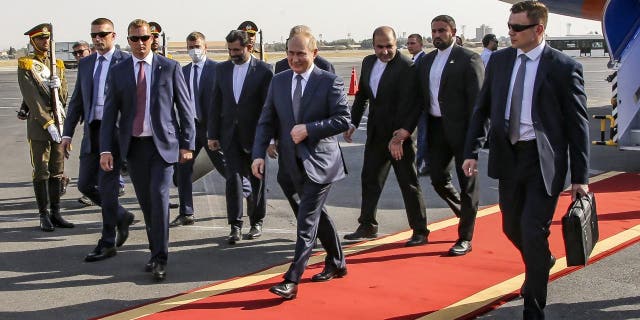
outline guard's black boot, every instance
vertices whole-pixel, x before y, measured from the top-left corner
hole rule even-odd
[[[54,226],[50,218],[49,213],[47,209],[48,205],[48,180],[34,180],[33,182],[35,195],[39,213],[40,217],[40,227],[42,231],[49,232],[54,231]]]
[[[49,195],[51,214],[51,221],[54,226],[62,228],[73,228],[74,224],[67,221],[60,215],[60,199],[62,188],[62,183],[60,178],[49,178],[48,183],[49,181]]]

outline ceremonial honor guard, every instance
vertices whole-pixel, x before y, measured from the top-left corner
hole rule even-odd
[[[65,71],[62,60],[55,60],[56,73],[52,76],[49,52],[50,48],[51,24],[42,23],[23,33],[29,37],[34,50],[34,54],[18,59],[18,83],[25,103],[29,110],[27,121],[27,134],[33,170],[32,177],[36,199],[40,216],[40,228],[44,231],[54,231],[54,227],[73,228],[73,224],[66,221],[60,216],[60,199],[64,166],[64,151],[60,144],[61,138],[61,128],[64,117],[64,108],[67,96],[67,83],[64,75]],[[49,205],[51,212],[47,211]]]

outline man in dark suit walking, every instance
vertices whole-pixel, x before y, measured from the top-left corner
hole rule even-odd
[[[119,184],[120,162],[117,158],[118,152],[117,145],[112,151],[116,158],[114,162],[114,170],[107,172],[100,169],[100,130],[104,111],[105,91],[111,67],[130,56],[114,47],[116,35],[112,21],[105,18],[97,18],[91,24],[91,37],[96,52],[78,62],[78,73],[74,92],[70,100],[63,132],[62,144],[68,158],[72,139],[76,126],[80,120],[84,121],[84,135],[81,143],[80,154],[80,164],[78,176],[78,188],[82,194],[101,207],[103,223],[102,235],[95,249],[85,257],[85,261],[90,262],[102,260],[116,255],[116,247],[122,246],[128,237],[129,227],[135,216],[120,205],[118,200]]]
[[[390,169],[394,169],[402,194],[410,227],[413,229],[413,234],[406,246],[422,245],[427,243],[426,211],[422,194],[418,181],[415,164],[415,153],[411,137],[407,137],[408,142],[404,144],[404,157],[394,159],[387,147],[396,129],[403,128],[410,132],[415,128],[419,114],[409,114],[405,112],[414,110],[402,106],[413,104],[412,85],[413,80],[412,61],[398,52],[396,33],[391,27],[383,26],[375,29],[373,36],[375,54],[364,57],[361,70],[360,86],[352,106],[352,120],[349,130],[343,134],[346,141],[351,143],[353,134],[359,125],[368,103],[370,104],[367,126],[367,133],[361,177],[362,185],[362,201],[360,217],[358,218],[359,226],[355,232],[345,235],[344,239],[353,240],[377,237],[378,225],[376,218],[377,205]]]
[[[193,111],[189,103],[189,94],[179,62],[151,53],[151,44],[153,40],[148,22],[137,18],[128,25],[128,41],[133,55],[111,68],[100,135],[101,168],[108,172],[114,170],[113,152],[118,145],[121,159],[126,159],[138,201],[143,212],[151,254],[151,258],[145,267],[146,271],[151,271],[155,280],[165,279],[168,256],[169,191],[175,162],[187,162],[192,159],[192,153],[195,147],[195,128]]]
[[[299,207],[299,197],[296,193],[294,184],[284,170],[278,170],[277,176],[277,180],[294,213],[297,214]],[[318,55],[314,58],[312,63],[317,67],[330,73],[335,74],[335,68],[330,62]],[[267,150],[267,154],[272,158],[278,158],[279,167],[282,167],[282,158],[278,157],[277,147],[277,137]],[[276,63],[274,71],[276,74],[290,69],[288,58],[286,57]],[[297,34],[304,31],[311,33],[310,27],[303,25],[298,25],[291,28],[288,40]]]
[[[171,222],[170,226],[190,225],[194,223],[193,190],[193,184],[192,179],[194,162],[200,151],[203,148],[217,171],[224,177],[226,177],[224,157],[220,150],[212,151],[207,146],[207,126],[208,113],[213,102],[213,96],[217,62],[206,57],[207,49],[205,36],[201,32],[193,31],[186,38],[188,53],[193,61],[182,68],[189,92],[190,101],[195,111],[196,138],[194,155],[192,161],[177,164],[177,184],[180,203],[179,208],[179,215]]]
[[[460,219],[458,227],[458,239],[450,249],[449,254],[455,256],[465,255],[472,250],[471,243],[479,199],[479,193],[477,177],[467,177],[461,170],[465,140],[468,124],[483,76],[483,65],[479,55],[467,49],[455,44],[456,24],[452,17],[445,15],[439,15],[432,20],[431,25],[433,44],[437,49],[427,54],[416,64],[417,80],[418,104],[424,107],[424,112],[428,112],[427,121],[427,156],[429,160],[431,183],[438,194]],[[452,182],[451,171],[454,166],[454,162],[460,188],[459,194]]]
[[[299,209],[297,213],[297,238],[293,261],[282,282],[270,288],[270,292],[287,299],[296,298],[299,283],[313,249],[317,236],[327,240],[322,242],[327,254],[323,271],[313,276],[311,281],[326,281],[345,276],[347,272],[345,259],[336,229],[324,206],[330,189],[333,183],[345,177],[346,169],[336,135],[348,129],[349,113],[343,82],[339,77],[315,67],[312,61],[317,54],[317,44],[313,35],[307,31],[302,31],[289,39],[287,55],[291,69],[280,73],[274,77],[257,129],[253,149],[254,160],[252,166],[253,175],[263,180],[265,169],[265,153],[271,139],[276,136],[280,137],[279,148],[282,159],[280,170],[285,170],[293,182],[300,197]]]
[[[228,239],[229,244],[234,244],[242,238],[243,196],[242,183],[245,178],[249,179],[251,186],[251,192],[247,198],[247,214],[250,220],[251,227],[247,236],[248,240],[260,237],[262,233],[262,226],[266,211],[266,205],[264,181],[254,177],[251,173],[251,150],[254,140],[256,126],[266,98],[269,84],[273,76],[271,66],[251,56],[252,46],[246,31],[232,30],[226,37],[230,60],[220,63],[217,68],[213,103],[209,114],[208,125],[208,144],[210,149],[215,151],[222,148],[227,166],[226,194],[228,223],[232,226]]]
[[[489,176],[499,180],[499,198],[504,233],[520,252],[525,263],[525,280],[521,292],[524,298],[524,319],[544,319],[549,271],[555,261],[550,252],[548,240],[549,230],[559,195],[563,188],[569,166],[572,198],[588,192],[588,165],[589,151],[588,118],[582,66],[571,58],[545,44],[544,39],[548,14],[547,8],[539,1],[524,1],[512,5],[508,24],[512,47],[494,52],[487,66],[486,76],[471,121],[466,143],[463,170],[469,177],[477,174],[477,154],[485,134],[484,123],[490,118],[490,149],[488,166]]]

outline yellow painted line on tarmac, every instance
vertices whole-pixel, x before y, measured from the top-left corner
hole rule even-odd
[[[258,283],[283,274],[288,270],[289,262],[269,268],[263,271],[221,283],[209,286],[192,292],[181,294],[177,296],[146,305],[102,318],[102,319],[113,320],[136,319],[183,305]],[[407,239],[411,236],[413,231],[410,230],[395,234],[389,236],[360,243],[344,249],[344,254],[349,255]],[[428,226],[429,230],[434,231],[457,225],[459,218],[451,218],[449,219],[433,223]],[[499,212],[499,205],[492,205],[478,211],[477,217],[487,216]],[[325,254],[312,255],[308,263],[310,265],[323,262]],[[597,176],[593,178],[599,178],[598,181],[620,174],[615,172],[609,172]]]
[[[524,272],[501,283],[483,290],[444,308],[419,318],[421,320],[450,319],[455,319],[464,316],[484,307],[493,302],[519,289],[524,281]],[[601,254],[614,248],[622,244],[640,237],[640,223],[636,226],[598,242],[594,248],[591,255],[592,257]],[[554,274],[568,268],[565,257],[558,259],[549,273]]]

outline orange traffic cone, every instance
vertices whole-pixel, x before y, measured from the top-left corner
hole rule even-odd
[[[348,94],[348,95],[352,96],[356,94],[358,92],[358,88],[357,77],[355,67],[352,67],[352,69],[350,83]]]

